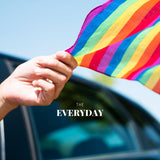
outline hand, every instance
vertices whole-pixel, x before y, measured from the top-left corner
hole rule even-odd
[[[5,104],[6,107],[10,107],[11,110],[15,108],[19,105],[29,106],[40,105],[49,105],[52,101],[58,97],[66,82],[68,81],[72,74],[73,69],[75,69],[77,65],[77,63],[75,59],[69,53],[65,52],[58,52],[56,55],[44,56],[34,58],[18,66],[15,70],[0,86],[0,99],[1,103]]]

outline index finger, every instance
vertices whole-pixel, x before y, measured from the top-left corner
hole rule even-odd
[[[73,69],[75,69],[77,66],[77,62],[73,56],[67,52],[63,51],[60,51],[56,53],[56,58],[60,61],[71,67]]]

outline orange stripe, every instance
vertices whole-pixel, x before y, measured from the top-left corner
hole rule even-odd
[[[158,46],[160,42],[159,41],[160,33],[156,35],[155,38],[154,38],[146,49],[144,53],[135,67],[131,70],[126,73],[123,77],[123,78],[127,78],[130,74],[140,68],[147,63],[150,58],[154,52],[155,50]]]
[[[153,91],[154,91],[160,94],[160,78],[159,80],[155,86],[154,85]]]
[[[89,68],[91,61],[95,53],[96,52],[91,52],[93,53],[90,53],[84,56],[82,61],[80,65],[81,66],[83,66]]]
[[[111,42],[110,44],[113,44],[121,40],[122,40],[128,36],[131,32],[132,31],[136,28],[134,27],[137,27],[148,13],[157,2],[159,2],[159,0],[150,0],[149,2],[145,3],[142,7],[138,9],[135,13],[130,19],[127,23],[119,33]]]

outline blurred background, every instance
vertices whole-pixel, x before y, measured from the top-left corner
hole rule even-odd
[[[60,50],[64,50],[72,46],[76,39],[81,27],[84,20],[89,11],[101,4],[105,2],[105,0],[92,0],[88,1],[84,0],[67,0],[69,1],[61,0],[16,0],[13,1],[9,0],[0,0],[0,12],[1,10],[0,19],[1,24],[0,27],[0,52],[8,54],[13,56],[17,56],[22,58],[29,59],[36,56],[53,54]],[[77,75],[91,80],[96,81],[105,85],[135,101],[141,105],[152,114],[156,116],[160,122],[160,95],[157,94],[148,89],[137,82],[129,81],[120,79],[116,79],[110,78],[101,74],[85,68],[79,67],[73,73]]]

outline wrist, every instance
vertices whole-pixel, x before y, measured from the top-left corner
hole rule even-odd
[[[5,93],[8,91],[4,91],[6,90],[3,88],[6,88],[2,86],[5,84],[1,83],[3,84],[0,84],[0,120],[4,118],[9,112],[18,107],[18,105],[14,104],[13,104],[10,102],[9,101]]]

